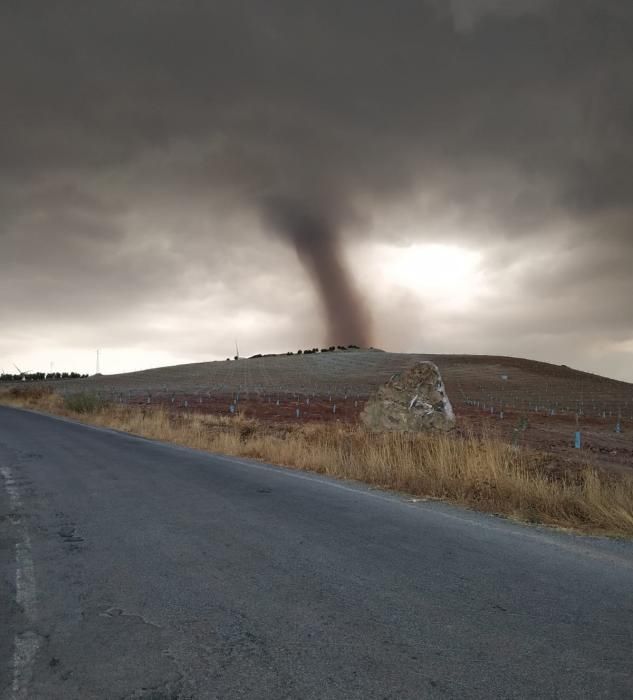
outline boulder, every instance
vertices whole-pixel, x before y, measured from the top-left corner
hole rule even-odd
[[[379,431],[393,430],[410,431],[420,431],[433,430],[448,431],[455,427],[455,416],[449,400],[438,368],[434,363],[425,361],[417,363],[408,369],[391,377],[387,383],[378,389],[377,394],[367,402],[361,415],[361,420],[369,429]]]

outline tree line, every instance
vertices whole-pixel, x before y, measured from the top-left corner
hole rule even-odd
[[[286,355],[290,356],[296,354],[298,355],[319,353],[334,352],[338,350],[343,351],[350,349],[361,349],[356,345],[351,345],[345,346],[341,345],[335,346],[334,345],[324,348],[313,348],[304,350],[300,349],[296,352],[290,351],[283,353],[273,353],[263,354],[259,353],[246,359],[252,359],[264,357],[276,357]],[[235,360],[239,359],[237,355],[233,358]],[[229,357],[226,361],[230,361]]]
[[[21,381],[47,381],[84,378],[90,376],[87,374],[82,374],[75,372],[54,372],[50,373],[38,372],[31,372],[29,373],[22,373],[16,374],[4,373],[0,374],[0,381],[10,382]]]

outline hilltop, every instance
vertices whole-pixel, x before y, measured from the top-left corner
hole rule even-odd
[[[484,355],[412,354],[384,352],[372,349],[252,357],[238,360],[205,362],[164,367],[128,373],[93,377],[76,382],[65,382],[66,387],[79,386],[105,392],[152,393],[241,393],[245,395],[286,394],[317,397],[325,394],[336,397],[353,396],[358,399],[364,399],[393,374],[403,370],[420,360],[429,360],[438,364],[452,401],[455,405],[476,403],[500,406],[504,404],[524,407],[529,410],[536,407],[567,413],[581,412],[586,416],[601,417],[603,413],[616,413],[621,409],[624,419],[630,418],[633,410],[633,384],[557,365],[520,358]]]

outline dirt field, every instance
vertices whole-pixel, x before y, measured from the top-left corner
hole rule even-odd
[[[176,410],[199,411],[223,414],[239,413],[273,421],[356,421],[368,396],[392,375],[419,360],[432,360],[439,366],[462,430],[491,430],[509,441],[548,451],[560,465],[585,462],[619,470],[633,468],[633,385],[556,365],[515,358],[488,356],[403,354],[349,350],[305,355],[280,356],[182,365],[132,373],[66,381],[57,385],[62,392],[92,391],[109,400],[151,406],[166,405]],[[582,433],[583,449],[573,449],[574,435],[578,428]]]

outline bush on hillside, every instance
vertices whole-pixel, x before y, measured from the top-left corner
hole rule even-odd
[[[107,402],[94,393],[78,393],[69,395],[64,398],[64,404],[65,408],[76,413],[83,414],[92,414],[104,408]]]

